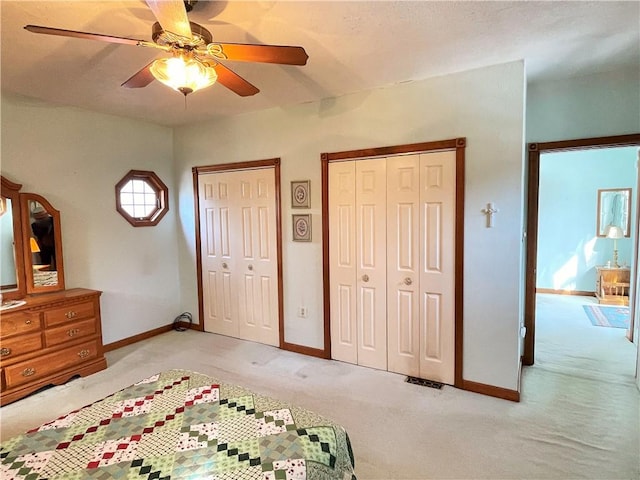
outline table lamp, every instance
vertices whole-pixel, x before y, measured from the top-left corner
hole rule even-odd
[[[624,233],[620,227],[615,225],[610,224],[605,228],[605,233],[606,238],[614,239],[613,255],[613,259],[612,266],[615,268],[619,268],[618,260],[617,239],[624,237]]]

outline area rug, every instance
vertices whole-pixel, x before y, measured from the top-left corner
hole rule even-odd
[[[623,306],[612,306],[590,305],[582,305],[593,326],[599,326],[619,328],[629,328],[629,307]]]

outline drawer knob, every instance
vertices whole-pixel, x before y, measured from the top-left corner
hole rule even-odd
[[[74,311],[70,311],[65,314],[66,318],[71,319],[77,316],[77,313]]]
[[[85,358],[90,355],[90,351],[86,349],[84,349],[77,353],[80,358]]]
[[[25,322],[26,325],[30,325],[32,322],[32,320],[30,319],[26,319]]]
[[[80,332],[80,330],[76,328],[75,328],[67,331],[67,335],[70,337],[72,337],[76,335]]]
[[[30,368],[27,368],[22,371],[22,376],[27,377],[34,375],[36,371],[34,368],[28,367]]]
[[[0,349],[0,356],[2,356],[2,357],[10,355],[12,350],[11,349],[11,348],[4,347]]]

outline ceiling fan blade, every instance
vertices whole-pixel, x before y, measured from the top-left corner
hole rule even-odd
[[[219,63],[218,63],[213,67],[218,75],[217,81],[240,96],[252,96],[259,92],[259,89],[237,74],[225,66]]]
[[[266,45],[248,44],[220,43],[213,43],[220,46],[225,57],[230,60],[271,63],[293,65],[306,65],[308,56],[303,47],[295,46],[286,46]]]
[[[155,78],[152,74],[150,70],[150,66],[152,65],[153,61],[144,67],[137,72],[122,84],[121,86],[128,88],[141,88],[145,87],[155,80]]]
[[[188,38],[192,38],[192,33],[183,0],[146,0],[147,4],[165,32],[170,32]]]
[[[106,42],[142,46],[151,46],[156,45],[145,41],[123,37],[119,37],[108,35],[77,31],[33,25],[26,25],[24,28],[29,31],[35,33],[85,39],[96,40]]]

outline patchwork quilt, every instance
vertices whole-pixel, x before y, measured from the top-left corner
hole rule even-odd
[[[126,479],[153,480],[157,479],[240,480],[355,480],[353,455],[347,433],[342,427],[312,412],[257,394],[238,386],[224,384],[210,377],[190,371],[173,370],[152,376],[108,397],[4,442],[0,445],[0,479]]]

